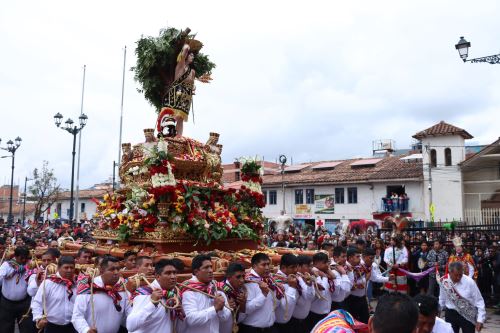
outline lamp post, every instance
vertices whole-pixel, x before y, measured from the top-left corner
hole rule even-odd
[[[11,226],[14,220],[13,214],[12,214],[13,192],[13,180],[14,176],[15,158],[15,153],[20,146],[22,141],[21,137],[17,137],[14,141],[10,140],[7,142],[7,146],[6,148],[2,147],[0,148],[7,151],[11,153],[12,162],[11,169],[11,182],[10,186],[9,207],[8,220],[8,225]],[[0,141],[1,143],[1,138]]]
[[[282,185],[283,206],[282,207],[282,214],[283,216],[286,212],[285,205],[285,191],[284,178],[284,174],[285,166],[287,161],[287,157],[284,155],[280,155],[279,157],[279,161],[281,164]]]
[[[499,64],[500,62],[500,54],[492,55],[484,57],[476,58],[467,60],[468,56],[468,51],[471,46],[471,43],[465,40],[463,36],[461,36],[459,41],[455,46],[461,58],[464,62],[477,63],[482,63],[484,62],[492,64]]]
[[[25,210],[27,194],[26,192],[27,190],[27,182],[28,180],[32,180],[31,178],[25,177],[24,190],[23,207],[22,222],[24,225],[25,219]]]
[[[73,135],[72,163],[71,179],[70,202],[70,212],[69,217],[70,223],[72,223],[74,210],[73,203],[74,173],[75,160],[76,148],[76,137],[79,132],[84,128],[87,122],[88,118],[85,114],[82,113],[79,118],[79,122],[80,126],[72,125],[74,124],[73,120],[69,117],[65,122],[65,127],[60,127],[62,120],[63,116],[58,112],[54,117],[55,124],[57,127],[62,129]]]

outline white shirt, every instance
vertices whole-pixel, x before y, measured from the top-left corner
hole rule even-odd
[[[155,306],[151,301],[151,295],[139,295],[134,298],[133,305],[131,312],[126,320],[126,324],[127,330],[131,333],[165,332],[168,333],[172,331],[172,322],[170,319],[170,315],[161,304]],[[153,288],[162,289],[156,280],[151,284]]]
[[[436,317],[435,323],[431,333],[454,333],[451,324],[442,319],[438,317]]]
[[[352,288],[352,282],[347,274],[342,275],[336,270],[332,270],[335,276],[335,280],[336,282],[335,287],[336,291],[332,296],[332,301],[340,303],[341,302],[348,296]]]
[[[36,279],[37,274],[32,274],[29,278],[28,280],[27,293],[29,296],[34,297],[36,294],[39,288]]]
[[[297,319],[301,320],[305,319],[308,315],[310,311],[311,305],[315,297],[315,290],[313,285],[309,286],[305,283],[302,277],[298,277],[298,282],[302,288],[302,294],[298,296],[298,298],[292,316]]]
[[[259,328],[267,328],[272,326],[275,321],[275,315],[273,299],[275,297],[274,293],[271,289],[265,297],[258,284],[253,282],[251,283],[246,283],[245,286],[247,290],[246,317],[242,322],[243,324]],[[258,275],[252,268],[251,274]]]
[[[485,309],[485,304],[482,296],[474,280],[469,277],[463,274],[462,277],[458,283],[453,284],[454,289],[465,299],[467,300],[477,308],[478,312],[477,318],[477,322],[484,323],[486,314]],[[440,288],[439,303],[441,308],[456,309],[455,305],[452,301],[448,299],[447,294],[443,287]]]
[[[32,301],[31,305],[33,316],[33,320],[35,321],[39,319],[43,316],[43,309],[44,287],[45,289],[45,301],[47,311],[46,315],[49,322],[58,325],[65,325],[71,323],[71,321],[76,294],[76,284],[74,284],[72,288],[73,292],[71,299],[68,299],[67,289],[65,284],[56,283],[50,280],[44,280],[41,285]],[[59,273],[55,274],[60,277]]]
[[[98,333],[116,333],[119,329],[121,323],[125,321],[127,313],[131,310],[129,306],[126,292],[120,292],[121,299],[120,304],[122,308],[121,311],[117,311],[114,305],[111,297],[106,294],[101,292],[93,294],[94,312],[95,323]],[[76,296],[72,319],[73,326],[78,333],[87,333],[90,328],[95,324],[92,321],[92,315],[90,301],[90,294],[81,294]],[[99,276],[94,279],[94,283],[103,288],[103,283],[102,278]]]
[[[400,248],[395,247],[395,254],[396,264],[402,265],[403,264],[407,264],[408,262],[408,253],[407,248],[403,246],[404,247]],[[389,267],[394,265],[393,246],[386,248],[384,254],[384,261]]]
[[[19,281],[16,283],[18,275],[16,275],[9,277],[13,274],[14,270],[6,260],[0,267],[0,283],[2,286],[2,295],[7,299],[11,301],[17,301],[24,300],[27,296],[27,283],[24,275],[19,277]]]
[[[189,291],[184,292],[182,299],[183,308],[186,315],[185,322],[185,328],[184,332],[189,333],[219,333],[219,320],[228,320],[232,313],[224,306],[221,311],[216,311],[214,305],[214,300],[211,298],[198,292],[187,290]],[[223,295],[227,305],[226,295],[223,292],[217,291],[218,294]],[[198,281],[198,279],[194,276],[189,280]]]
[[[287,284],[284,284],[285,292],[285,296],[281,298],[279,305],[275,311],[275,322],[283,324],[287,323],[291,318],[294,311],[298,296],[298,292],[297,289],[291,287]],[[277,273],[279,275],[286,276],[280,269]]]
[[[339,279],[334,270],[336,277],[334,280],[334,293],[330,292],[329,288],[328,277],[317,277],[316,280],[317,284],[322,286],[325,290],[320,290],[320,294],[322,295],[322,298],[315,298],[311,305],[311,312],[318,314],[328,314],[331,310],[331,305],[332,301],[339,302],[345,298],[346,292],[345,288],[350,285],[349,279],[347,275],[342,275]]]
[[[377,283],[385,283],[389,281],[389,277],[384,277],[380,271],[380,268],[378,264],[374,262],[373,261],[372,266],[370,278],[370,281]]]

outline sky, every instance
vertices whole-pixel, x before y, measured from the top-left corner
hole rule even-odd
[[[127,48],[122,142],[138,143],[144,140],[143,129],[155,127],[156,113],[140,93],[130,68],[135,65],[135,43],[141,36],[156,35],[164,27],[190,28],[204,44],[203,52],[217,65],[210,84],[198,83],[194,103],[195,123],[191,117],[185,127],[185,135],[204,142],[212,131],[220,133],[224,162],[231,163],[236,157],[257,155],[273,161],[282,153],[295,163],[371,156],[372,140],[393,139],[399,149],[409,148],[412,135],[442,120],[465,129],[475,137],[469,143],[488,144],[500,137],[500,65],[462,63],[454,46],[462,35],[471,43],[470,58],[500,53],[500,45],[496,32],[500,30],[499,1],[485,1],[475,6],[468,1],[308,1],[86,1],[3,1],[0,7],[0,128],[1,147],[19,135],[23,140],[15,159],[15,183],[21,182],[46,160],[63,187],[70,188],[72,136],[54,126],[53,115],[59,112],[66,118],[78,119],[81,105],[83,66],[87,65],[83,110],[90,119],[82,132],[80,173],[80,189],[106,180],[112,175],[113,161],[117,159],[124,46]],[[10,183],[10,159],[4,157],[0,162],[0,183]]]

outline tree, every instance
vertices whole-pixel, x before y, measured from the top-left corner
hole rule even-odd
[[[44,161],[41,171],[37,168],[34,169],[32,179],[33,181],[31,186],[29,186],[29,192],[31,200],[35,201],[35,208],[34,217],[36,221],[45,213],[54,202],[58,200],[60,193],[60,185],[58,185],[53,169],[49,169],[47,161]]]

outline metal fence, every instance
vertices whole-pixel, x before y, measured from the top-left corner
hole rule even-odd
[[[472,225],[495,224],[500,224],[500,208],[486,208],[482,209],[464,209],[464,220],[467,224]]]

